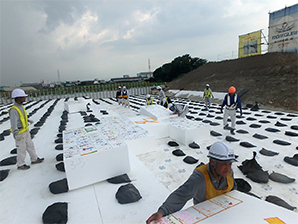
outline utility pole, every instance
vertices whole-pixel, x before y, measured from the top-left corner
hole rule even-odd
[[[59,85],[61,83],[60,78],[59,68],[58,70],[57,68],[58,79]]]
[[[150,61],[150,59],[148,59],[148,66],[149,72],[151,72]]]

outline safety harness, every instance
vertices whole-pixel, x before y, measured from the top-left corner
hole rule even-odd
[[[226,108],[230,110],[232,110],[236,109],[237,105],[237,98],[238,100],[237,94],[234,94],[234,103],[231,104],[231,97],[229,94],[227,97],[227,101]]]

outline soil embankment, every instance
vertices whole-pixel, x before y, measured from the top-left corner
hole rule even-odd
[[[248,92],[241,98],[244,106],[247,104],[253,104],[257,102],[267,108],[280,108],[292,111],[298,111],[298,53],[267,53],[267,54],[237,59],[218,62],[210,62],[167,84],[169,89],[180,89],[198,91],[203,91],[207,82],[211,87],[214,92],[227,92],[227,89],[232,85],[236,87],[238,91],[243,88],[247,88]]]

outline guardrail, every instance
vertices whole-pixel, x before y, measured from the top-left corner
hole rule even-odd
[[[102,87],[100,84],[99,86],[89,87],[74,87],[50,89],[44,89],[36,91],[26,91],[27,97],[27,101],[46,100],[52,99],[67,98],[72,98],[77,97],[88,96],[93,99],[106,98],[112,98],[116,96],[117,90],[113,89],[109,89]],[[144,86],[142,87],[133,87],[131,88],[127,87],[128,91],[131,96],[136,95],[141,95],[151,93],[151,89],[154,86]],[[10,95],[10,92],[0,92],[1,100],[0,104],[8,104],[14,102]]]

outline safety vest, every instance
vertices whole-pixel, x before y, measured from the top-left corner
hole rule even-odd
[[[202,173],[205,179],[206,187],[205,200],[208,200],[212,198],[228,192],[232,190],[234,186],[234,181],[231,172],[228,174],[227,179],[228,188],[224,190],[219,190],[215,189],[213,185],[207,168],[207,164],[204,165],[200,166],[197,168],[195,169]]]
[[[127,91],[123,91],[122,93],[122,97],[125,99],[129,98],[128,97]]]
[[[234,102],[232,105],[231,102],[230,98],[231,98],[229,94],[228,93],[227,99],[227,103],[226,108],[230,110],[235,109],[236,109],[237,105],[237,94],[234,94]]]
[[[210,97],[211,93],[212,92],[210,88],[206,89],[205,87],[204,92],[204,96],[206,97]]]
[[[121,91],[117,91],[117,98],[122,98],[121,93]]]
[[[15,105],[14,105],[9,109],[9,114],[10,112],[10,110],[13,109],[14,109],[18,112],[20,121],[21,121],[22,126],[22,130],[21,128],[18,133],[20,134],[28,130],[29,129],[28,120],[27,114],[25,108],[24,109],[23,105],[21,105],[23,108],[23,110],[25,114],[25,117],[23,114],[21,110]],[[12,126],[10,129],[11,133],[12,131]]]
[[[148,105],[153,105],[153,99],[154,98],[150,97],[150,101],[147,99],[146,98],[147,104]]]

